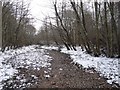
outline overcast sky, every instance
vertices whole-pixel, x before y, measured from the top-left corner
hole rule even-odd
[[[39,29],[42,24],[41,20],[42,20],[46,17],[44,16],[49,16],[47,15],[52,16],[54,15],[54,10],[51,8],[53,8],[52,5],[52,1],[54,0],[25,0],[27,1],[31,1],[31,3],[30,7],[31,11],[30,11],[33,17],[34,19],[35,17],[35,21],[34,24],[37,30]],[[86,2],[90,1],[94,1],[96,0],[83,0],[84,2],[88,1]],[[120,0],[111,0],[114,1],[120,1]],[[63,0],[61,0],[56,0],[60,2]],[[70,1],[68,0],[64,0],[65,1]],[[77,1],[81,1],[79,0],[74,0]],[[102,0],[97,0],[97,1],[101,1]],[[103,0],[104,1],[106,0]]]
[[[52,2],[51,4],[50,0],[31,0],[31,4],[30,7],[31,11],[30,11],[33,17],[34,19],[35,17],[35,23],[34,24],[37,29],[39,29],[42,24],[41,19],[42,21],[45,17],[46,16],[55,14],[52,12],[54,12],[52,8]]]

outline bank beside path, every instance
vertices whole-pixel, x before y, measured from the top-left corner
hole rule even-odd
[[[19,54],[13,57],[11,60],[22,60],[20,59],[26,60],[26,61],[22,67],[16,68],[18,71],[18,72],[8,79],[3,81],[3,90],[5,89],[12,88],[33,88],[110,88],[110,90],[113,86],[107,83],[107,80],[104,78],[99,76],[99,75],[93,68],[85,69],[81,66],[77,64],[73,63],[73,61],[70,57],[69,55],[62,53],[56,50],[52,50],[44,49],[38,46],[34,46],[34,47],[26,52]],[[21,56],[22,54],[22,58],[20,58]],[[44,58],[41,57],[45,56],[44,57]],[[38,60],[33,60],[36,59]],[[30,57],[31,55],[31,59]],[[22,65],[21,63],[20,65]],[[37,55],[34,55],[35,54]],[[18,58],[19,56],[19,59]],[[38,64],[40,65],[37,65]]]

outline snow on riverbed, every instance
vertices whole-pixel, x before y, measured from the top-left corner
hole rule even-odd
[[[85,51],[82,51],[80,47],[77,47],[77,51],[69,50],[68,51],[65,47],[61,49],[61,52],[64,53],[69,54],[71,58],[72,58],[74,63],[77,63],[83,66],[83,68],[93,68],[100,73],[100,76],[103,76],[109,79],[106,81],[111,84],[113,83],[117,83],[120,82],[119,80],[118,82],[118,75],[119,77],[118,68],[118,60],[120,59],[115,58],[111,58],[101,57],[103,56],[99,57],[94,57],[90,55],[85,53]],[[41,47],[45,49],[51,49],[49,50],[55,49],[53,50],[58,50],[58,48],[53,46],[48,47],[46,46]]]
[[[49,67],[51,65],[50,62],[53,59],[49,56],[49,52],[48,54],[45,49],[40,49],[39,46],[35,45],[33,45],[31,46],[23,47],[18,49],[5,51],[4,53],[0,52],[0,89],[2,89],[2,81],[5,80],[9,79],[11,77],[16,73],[17,73],[17,68],[30,68],[39,70],[42,67]]]
[[[97,70],[100,74],[100,76],[103,76],[109,79],[106,81],[111,84],[114,82],[114,83],[118,83],[118,74],[119,76],[118,69],[118,60],[120,59],[115,58],[111,58],[101,57],[103,56],[99,57],[94,57],[88,54],[87,54],[83,51],[82,51],[80,47],[77,47],[77,51],[69,50],[69,52],[66,48],[62,48],[61,52],[63,53],[70,54],[71,58],[72,58],[74,63],[77,63],[81,65],[85,68],[95,68],[95,70]]]

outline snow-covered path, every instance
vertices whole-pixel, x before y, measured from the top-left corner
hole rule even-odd
[[[58,47],[53,47],[55,46],[50,47],[44,46],[41,47],[37,45],[31,45],[33,46],[28,46],[13,50],[9,50],[4,52],[5,53],[0,52],[0,88],[1,90],[4,85],[2,82],[14,76],[14,75],[20,73],[17,71],[21,68],[35,70],[40,71],[42,67],[47,67],[47,68],[52,66],[51,63],[54,56],[56,59],[60,58],[58,59],[64,58],[63,56],[59,57],[60,54],[61,56],[60,52],[56,53],[59,55],[54,55],[55,51],[52,56],[51,58],[50,53],[48,53],[48,50],[52,51],[52,49],[58,50]],[[70,55],[71,59],[73,59],[73,62],[71,63],[76,63],[80,65],[81,67],[81,65],[85,68],[93,68],[100,73],[100,75],[105,77],[108,78],[108,83],[112,84],[114,81],[114,83],[118,83],[118,75],[119,77],[118,68],[118,59],[114,58],[113,59],[104,57],[94,57],[87,54],[80,49],[80,47],[77,47],[77,51],[67,50],[63,47],[61,50],[62,53],[65,53]],[[16,79],[21,81],[19,82],[25,82],[26,80],[23,74],[22,76],[15,77],[18,78]],[[33,78],[37,78],[36,76],[32,75],[29,77]],[[92,73],[94,72],[90,71],[86,70],[86,72]],[[47,77],[51,77],[48,75],[44,76]],[[57,65],[55,66],[60,66],[58,65]],[[61,68],[60,71],[62,70]],[[67,71],[69,71],[68,69]],[[22,77],[22,81],[21,79]],[[51,68],[50,69],[51,71]]]
[[[81,49],[80,47],[76,47],[77,51],[71,50],[67,50],[64,46],[61,50],[62,53],[65,53],[70,55],[71,59],[73,59],[73,63],[76,63],[80,65],[81,66],[82,64],[83,68],[87,69],[92,68],[93,68],[100,73],[100,76],[103,76],[109,80],[106,81],[110,84],[117,83],[117,84],[119,83],[120,85],[120,77],[119,79],[120,75],[120,71],[117,69],[120,68],[119,63],[118,65],[118,60],[120,60],[120,58],[109,58],[101,56],[102,57],[95,57],[88,54],[86,54],[86,52],[81,50]],[[48,49],[50,50],[55,49],[53,50],[58,50],[58,47],[51,46],[47,47],[48,46],[42,46],[42,48]],[[87,71],[88,73],[88,70]]]
[[[47,50],[47,51],[52,58],[51,65],[50,67],[44,67],[39,70],[35,69],[34,70],[29,68],[27,69],[21,68],[19,74],[16,78],[5,81],[6,85],[4,85],[4,89],[13,87],[14,88],[20,88],[20,89],[24,88],[28,90],[31,90],[31,88],[111,88],[111,85],[107,83],[105,79],[101,77],[95,72],[92,73],[86,72],[85,71],[83,68],[76,65],[72,63],[72,59],[70,59],[69,55],[62,53],[59,52],[54,50]],[[15,77],[14,75],[13,77]]]
[[[111,84],[116,83],[118,83],[119,78],[117,77],[119,77],[118,66],[119,68],[118,64],[118,60],[120,59],[116,58],[109,58],[101,56],[99,57],[95,57],[88,54],[86,54],[86,52],[81,50],[81,48],[79,47],[77,47],[77,51],[69,50],[69,51],[65,49],[67,48],[63,48],[61,52],[65,53],[70,54],[71,58],[72,58],[74,63],[77,63],[81,65],[85,68],[93,68],[100,73],[100,76],[103,76],[107,78],[108,79],[107,82]]]
[[[50,62],[52,59],[48,54],[45,49],[40,49],[39,46],[35,45],[30,46],[24,47],[14,50],[5,51],[4,53],[0,52],[0,87],[1,87],[0,89],[2,89],[3,84],[2,83],[3,80],[6,80],[13,76],[16,73],[18,73],[17,69],[20,68],[27,68],[25,69],[30,68],[40,70],[41,67],[49,67],[51,65]]]

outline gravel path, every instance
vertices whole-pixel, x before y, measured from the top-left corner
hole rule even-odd
[[[19,75],[24,75],[24,76],[26,80],[25,84],[26,83],[31,83],[32,81],[32,84],[27,87],[36,88],[112,88],[111,85],[108,84],[105,79],[101,77],[94,71],[93,73],[87,72],[83,69],[81,68],[83,67],[78,67],[78,65],[74,65],[68,55],[60,53],[60,52],[52,50],[48,50],[49,54],[53,59],[51,62],[51,67],[42,68],[39,70],[23,69],[25,68],[20,69]],[[11,79],[15,81],[14,82],[12,85],[16,84],[15,79]],[[16,80],[18,84],[19,87],[20,85],[20,84],[18,80]],[[31,77],[32,74],[38,78]]]
[[[33,87],[46,88],[110,88],[112,87],[108,84],[107,84],[106,80],[100,77],[99,76],[95,71],[94,73],[84,72],[86,71],[76,65],[73,64],[71,59],[70,59],[68,55],[60,53],[56,51],[49,51],[50,56],[54,58],[53,59],[51,63],[52,64],[51,69],[53,69],[49,72],[45,74],[47,74],[51,76],[47,78],[43,78],[41,82],[40,82],[36,85]],[[47,72],[47,69],[46,70]]]

